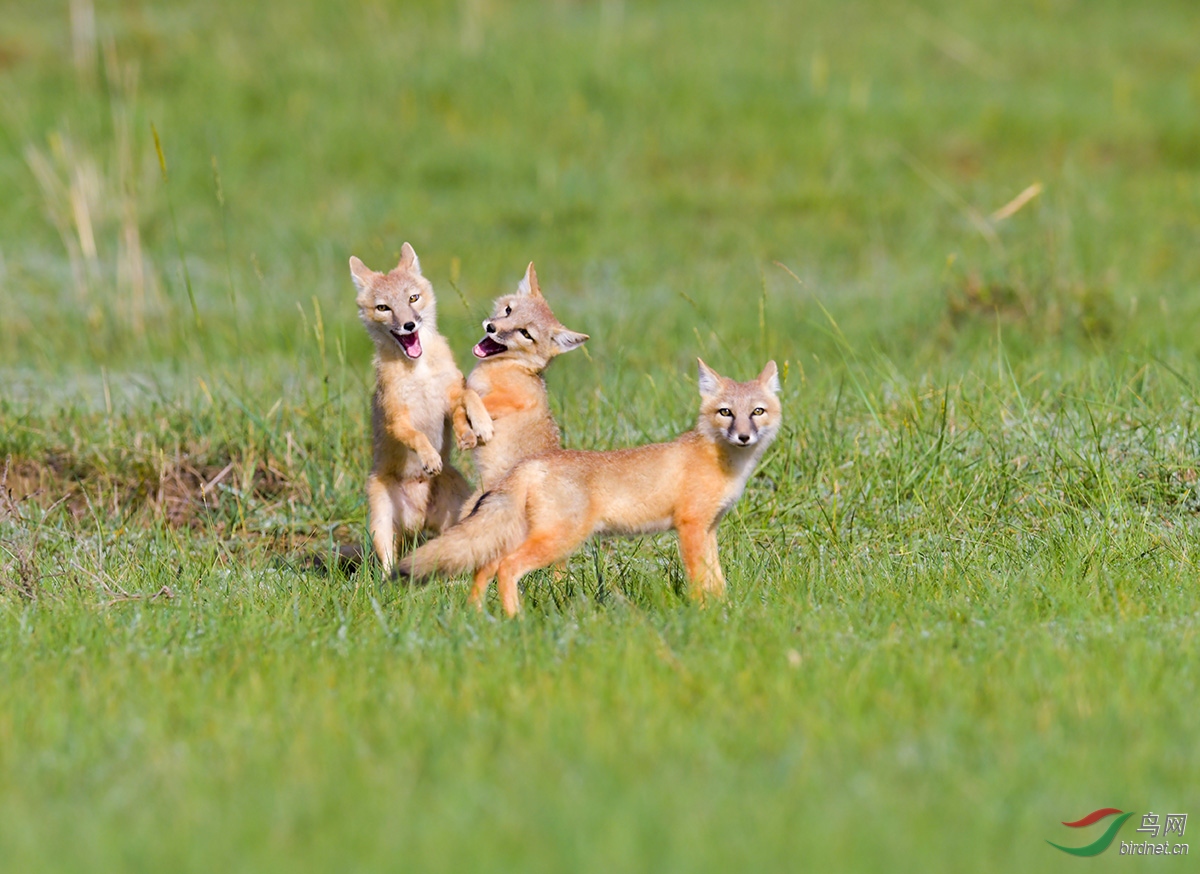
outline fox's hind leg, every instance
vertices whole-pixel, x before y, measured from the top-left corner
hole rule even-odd
[[[467,500],[472,492],[472,487],[454,466],[447,464],[440,475],[430,483],[430,493],[424,519],[424,527],[432,532],[439,533],[457,523],[468,510]]]
[[[491,580],[495,577],[500,561],[492,561],[480,568],[475,572],[473,584],[468,597],[468,603],[482,611],[484,607],[487,590]]]
[[[548,566],[569,556],[588,537],[589,529],[572,526],[533,531],[518,548],[500,561],[497,571],[497,586],[503,609],[508,616],[514,616],[520,609],[519,595],[517,585],[521,577],[530,571]]]
[[[400,533],[415,534],[427,527],[427,516],[432,500],[432,487],[430,482],[425,480],[404,480],[392,484],[389,490],[392,499],[395,525]]]
[[[382,564],[385,575],[390,573],[395,555],[395,518],[392,498],[387,485],[373,472],[368,478],[367,489],[369,516],[369,527],[375,551]]]

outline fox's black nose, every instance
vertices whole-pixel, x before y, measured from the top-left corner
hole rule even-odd
[[[495,333],[496,330],[495,325],[489,322],[485,324],[485,328],[486,332],[490,334]]]
[[[743,444],[748,444],[751,438],[749,434],[739,434],[738,437],[739,442]]]
[[[403,324],[403,330],[410,332],[415,330],[416,326],[415,322],[410,321]]]

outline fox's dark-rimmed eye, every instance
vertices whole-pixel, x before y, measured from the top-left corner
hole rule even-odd
[[[420,299],[420,295],[415,293],[409,296],[409,304],[414,303]]]
[[[762,416],[766,414],[766,409],[762,407],[756,407],[752,412],[752,416],[757,417]]]
[[[519,332],[522,336],[531,341],[533,340],[532,334],[525,329],[520,329]]]
[[[505,316],[511,315],[512,309],[511,305],[506,305],[505,310]]]
[[[733,418],[733,412],[729,408],[723,407],[717,410],[717,414],[723,417],[729,418]]]
[[[385,304],[377,304],[375,307],[376,311],[381,313],[386,312],[390,312],[390,307]]]

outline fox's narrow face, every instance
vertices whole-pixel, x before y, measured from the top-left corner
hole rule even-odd
[[[350,259],[351,276],[358,291],[357,300],[360,317],[376,344],[381,350],[389,345],[397,346],[407,358],[414,360],[422,355],[420,331],[423,327],[430,330],[436,330],[436,303],[431,284],[421,274],[419,261],[411,246],[404,242],[400,261],[396,268],[385,274],[370,270],[355,256]]]
[[[556,319],[540,292],[532,262],[515,294],[505,295],[495,301],[492,315],[482,323],[486,334],[473,349],[474,356],[481,359],[498,357],[519,358],[539,371],[545,368],[553,357],[582,345],[589,336],[569,330]]]
[[[738,448],[765,446],[775,437],[781,422],[781,405],[778,398],[780,389],[777,367],[771,360],[757,378],[747,382],[738,382],[719,375],[700,360],[699,365],[699,383],[701,398],[699,430],[714,441],[721,441]]]

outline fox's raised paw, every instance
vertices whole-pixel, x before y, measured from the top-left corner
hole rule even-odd
[[[467,429],[457,435],[457,445],[460,450],[465,451],[475,448],[479,441],[475,432],[471,429]]]
[[[421,459],[422,468],[426,474],[432,477],[440,474],[443,468],[443,463],[440,455],[435,452],[427,454],[422,454]]]
[[[477,439],[478,443],[483,444],[490,442],[494,433],[493,425],[490,419],[484,425],[477,425],[472,421],[473,434]]]

